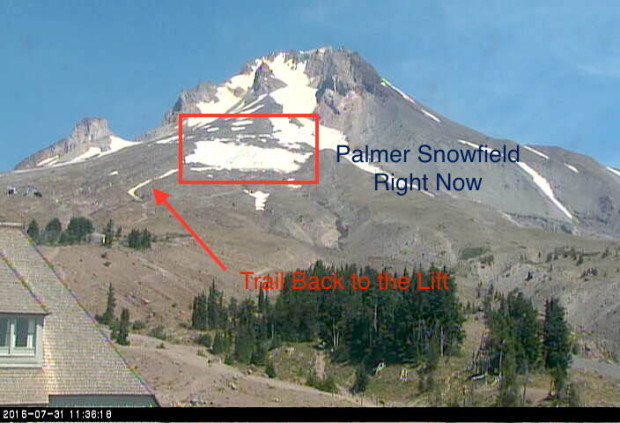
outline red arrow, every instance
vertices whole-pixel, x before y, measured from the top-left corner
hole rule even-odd
[[[168,209],[180,222],[185,228],[196,240],[201,246],[211,257],[219,266],[225,272],[227,268],[206,244],[181,216],[167,201],[170,196],[169,194],[154,188],[152,190],[154,195],[155,201],[157,206],[164,204]]]

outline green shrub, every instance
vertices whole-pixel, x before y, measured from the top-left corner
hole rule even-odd
[[[194,340],[194,342],[207,348],[211,348],[212,344],[213,344],[213,340],[211,335],[207,333],[197,336]]]
[[[478,257],[490,251],[487,247],[467,247],[461,250],[460,258],[463,260],[467,260],[473,258]]]

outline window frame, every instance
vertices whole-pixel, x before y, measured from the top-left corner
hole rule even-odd
[[[0,367],[27,366],[36,366],[42,364],[43,334],[43,315],[19,314],[0,313],[0,321],[6,322],[6,335],[7,345],[0,347]],[[19,320],[25,321],[27,326],[25,335],[26,337],[26,347],[17,346],[18,340],[18,336],[17,329]]]

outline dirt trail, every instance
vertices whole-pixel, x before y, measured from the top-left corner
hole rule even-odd
[[[236,368],[222,363],[219,357],[205,353],[203,348],[196,346],[168,344],[161,341],[153,338],[132,334],[130,338],[131,346],[120,348],[123,354],[155,391],[162,406],[192,405],[197,406],[264,406],[317,407],[348,407],[360,405],[353,399],[320,391],[313,388],[276,379],[270,379],[259,374],[246,375]]]

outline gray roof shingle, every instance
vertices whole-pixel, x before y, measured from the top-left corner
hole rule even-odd
[[[40,253],[21,229],[13,227],[0,225],[0,249],[10,264],[24,280],[34,294],[45,306],[50,313],[44,320],[44,366],[39,371],[30,369],[9,369],[0,367],[0,404],[12,404],[7,399],[17,395],[21,402],[30,401],[37,403],[39,388],[45,386],[45,395],[128,395],[153,396],[152,392],[136,373],[132,371],[122,357],[97,326],[93,319],[82,307],[72,292],[61,280],[51,265]],[[32,376],[20,379],[20,375],[28,374]],[[45,377],[42,385],[40,377]],[[31,302],[27,307],[34,307]]]
[[[0,313],[42,314],[47,314],[45,308],[30,290],[26,283],[20,279],[5,257],[0,252]]]

